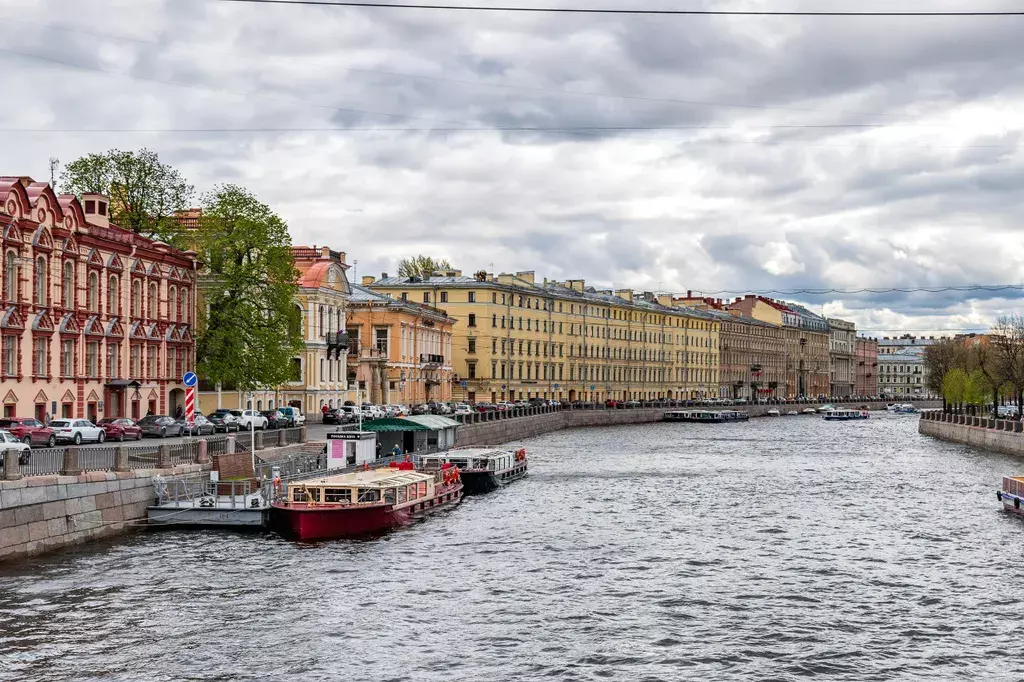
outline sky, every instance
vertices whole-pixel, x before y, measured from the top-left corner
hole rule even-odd
[[[997,316],[1019,311],[1023,290],[773,294],[777,291],[933,288],[1024,284],[1024,244],[1018,224],[1023,193],[1024,17],[926,18],[660,17],[490,13],[244,4],[207,0],[0,0],[0,87],[0,174],[48,179],[50,157],[67,163],[89,152],[148,147],[181,171],[201,195],[224,182],[244,185],[288,221],[294,244],[327,245],[346,252],[353,278],[394,272],[401,257],[422,253],[445,259],[466,273],[534,270],[538,279],[584,279],[593,286],[669,292],[701,292],[721,299],[753,291],[804,303],[817,312],[854,321],[867,336],[985,329]],[[964,10],[963,2],[916,0],[900,7],[883,0],[643,0],[549,0],[544,6],[885,11]],[[1019,9],[1012,1],[975,0],[971,10]]]

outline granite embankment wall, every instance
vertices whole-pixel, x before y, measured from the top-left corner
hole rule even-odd
[[[197,472],[203,469],[203,465],[193,464],[158,472],[150,470],[81,473],[77,475],[54,475],[26,477],[16,480],[0,480],[0,561],[33,555],[62,547],[120,534],[139,526],[147,514],[146,508],[156,500],[152,479],[157,473],[168,475]]]
[[[919,423],[919,433],[947,441],[959,443],[991,451],[1013,455],[1024,455],[1024,426],[1019,422],[1012,420],[1000,420],[983,417],[937,413],[924,413]]]
[[[662,421],[665,412],[681,409],[700,409],[696,408],[646,408],[642,409],[580,409],[564,410],[533,416],[495,420],[463,425],[458,428],[456,439],[458,446],[472,446],[495,445],[512,442],[568,428],[606,426],[628,424],[642,424]],[[707,408],[712,409],[734,409],[745,412],[752,417],[763,417],[772,409],[800,411],[814,405],[802,404],[781,405],[749,405],[732,408]],[[914,404],[920,408],[937,407],[941,403],[920,401]],[[863,403],[873,410],[885,409],[886,403]]]

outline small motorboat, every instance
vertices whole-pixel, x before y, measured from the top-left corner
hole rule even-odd
[[[796,410],[791,410],[786,412],[786,416],[798,416],[799,414]]]
[[[486,493],[526,476],[528,468],[527,452],[525,448],[512,449],[492,448],[464,448],[420,457],[420,471],[431,472],[441,470],[446,464],[458,467],[464,488],[464,494],[469,495]]]
[[[774,408],[767,410],[767,416],[772,417],[777,417],[781,416],[781,414],[779,410],[775,408]]]
[[[1004,476],[1002,479],[1002,488],[996,492],[997,500],[1002,502],[1004,510],[1020,514],[1024,514],[1024,509],[1022,509],[1022,500],[1024,500],[1024,476]]]
[[[803,414],[817,414],[817,410],[815,408],[809,407],[802,410]]]

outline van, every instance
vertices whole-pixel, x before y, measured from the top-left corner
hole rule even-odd
[[[291,427],[296,427],[304,425],[306,420],[304,415],[298,408],[287,406],[289,407],[279,407],[277,411],[279,416],[279,420],[284,422]]]

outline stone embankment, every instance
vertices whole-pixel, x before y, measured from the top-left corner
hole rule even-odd
[[[938,412],[923,413],[919,425],[919,433],[947,441],[959,443],[991,451],[1013,455],[1024,455],[1024,426],[1019,421],[995,419],[983,416],[976,416]]]
[[[478,446],[508,443],[568,428],[607,426],[629,424],[642,424],[662,421],[665,413],[673,410],[702,408],[678,408],[601,409],[563,409],[525,417],[506,418],[500,413],[488,413],[484,415],[473,415],[478,420],[461,426],[457,429],[456,440],[458,446]],[[705,409],[733,409],[745,412],[752,417],[764,417],[772,408],[784,413],[791,410],[799,412],[816,404],[783,404],[779,405],[744,405],[724,408],[718,407]],[[887,403],[873,402],[847,405],[843,407],[858,407],[862,404],[873,410],[884,410]],[[938,407],[940,402],[918,401],[914,405],[919,408]]]

